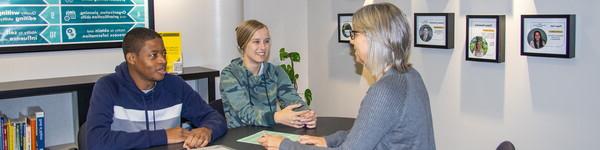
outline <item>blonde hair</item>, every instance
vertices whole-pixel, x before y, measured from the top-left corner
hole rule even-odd
[[[352,18],[353,30],[363,32],[366,37],[369,44],[369,48],[367,58],[365,65],[372,73],[377,78],[381,77],[388,66],[402,73],[411,68],[411,64],[409,63],[410,49],[411,48],[410,27],[404,13],[397,7],[390,3],[378,3],[365,6],[356,11]]]
[[[236,37],[238,46],[238,50],[239,50],[241,54],[248,43],[249,43],[252,37],[256,31],[264,28],[268,29],[266,25],[256,20],[246,20],[236,27],[235,32],[236,30]]]

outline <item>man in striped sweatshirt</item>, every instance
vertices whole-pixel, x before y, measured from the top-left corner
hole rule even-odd
[[[160,36],[155,31],[144,28],[135,28],[127,33],[123,41],[123,50],[126,61],[115,67],[115,72],[101,78],[96,82],[92,95],[86,123],[87,129],[87,135],[86,139],[87,149],[138,149],[167,144],[185,142],[184,147],[189,148],[202,147],[225,134],[227,127],[225,120],[219,113],[206,104],[199,94],[192,89],[182,78],[165,73],[166,64],[164,44]],[[197,128],[190,130],[180,128],[180,117],[186,118]]]

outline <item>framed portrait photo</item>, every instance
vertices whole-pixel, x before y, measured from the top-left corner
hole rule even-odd
[[[447,49],[454,48],[454,13],[415,13],[414,16],[414,43],[415,47],[440,48]]]
[[[353,14],[351,13],[344,13],[342,14],[338,14],[338,42],[343,43],[349,43],[350,41],[350,36],[352,29],[352,18]]]
[[[505,50],[504,52],[505,32],[505,15],[467,15],[467,25],[466,30],[467,34],[466,38],[466,60],[470,61],[474,61],[491,62],[500,63],[504,62]]]
[[[532,56],[567,58],[571,58],[575,57],[575,15],[521,15],[521,55]]]

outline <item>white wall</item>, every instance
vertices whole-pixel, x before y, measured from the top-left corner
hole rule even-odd
[[[600,54],[593,45],[595,36],[600,34],[600,30],[595,30],[600,24],[600,19],[595,15],[600,13],[598,1],[584,0],[523,0],[519,1],[465,0],[394,0],[393,2],[407,13],[411,21],[413,12],[454,12],[456,16],[455,21],[455,49],[414,48],[411,58],[415,68],[421,72],[429,92],[432,109],[437,148],[441,150],[473,150],[494,149],[502,140],[511,140],[518,149],[544,150],[549,149],[594,149],[600,145],[597,141],[600,137],[600,120],[596,118],[600,111],[593,108],[599,105],[600,68],[598,67]],[[335,13],[352,12],[360,7],[362,0],[333,0],[331,1],[308,1],[309,47],[309,55],[311,59],[309,63],[309,84],[315,94],[315,108],[320,115],[331,116],[355,116],[362,97],[366,89],[359,74],[355,72],[349,46],[337,42]],[[520,14],[577,14],[576,58],[571,59],[548,58],[520,56],[519,50]],[[464,56],[465,18],[469,14],[506,14],[506,62],[501,64],[466,61]]]
[[[157,31],[169,31],[182,32],[182,45],[184,56],[184,66],[204,66],[220,70],[226,66],[229,62],[230,58],[234,58],[237,54],[236,49],[234,29],[237,23],[241,21],[243,16],[243,4],[242,0],[175,0],[163,1],[159,0],[154,2],[156,3],[156,27]]]
[[[363,0],[342,0],[320,1],[312,1],[308,0],[308,37],[309,56],[311,59],[309,62],[309,85],[313,92],[313,107],[320,116],[334,116],[355,117],[357,113],[361,98],[368,87],[365,81],[361,77],[362,71],[356,71],[361,66],[354,63],[353,53],[348,43],[338,43],[337,30],[337,13],[352,13],[363,4]]]

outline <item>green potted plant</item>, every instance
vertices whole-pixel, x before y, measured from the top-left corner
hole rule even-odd
[[[296,89],[297,90],[298,90],[297,79],[299,78],[299,74],[295,73],[294,62],[300,62],[301,58],[299,53],[297,52],[288,52],[284,49],[286,48],[281,48],[279,52],[281,61],[284,62],[289,59],[289,64],[284,63],[280,65],[287,74]],[[305,98],[308,105],[310,106],[312,101],[312,93],[311,91],[308,87],[304,92],[304,98]]]

